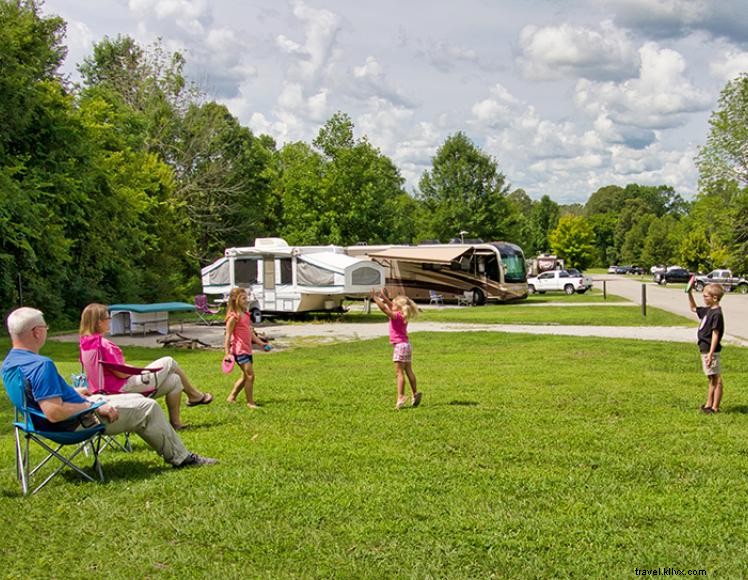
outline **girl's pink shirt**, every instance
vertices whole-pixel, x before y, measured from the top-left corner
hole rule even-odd
[[[232,354],[252,354],[251,325],[251,321],[249,313],[245,312],[239,315],[231,311],[227,316],[227,321],[234,318],[236,321],[230,342]]]
[[[100,333],[80,337],[80,351],[87,350],[99,349],[100,360],[104,362],[109,362],[119,364],[125,364],[125,359],[121,350],[117,345],[103,337]],[[104,388],[105,392],[119,392],[122,386],[127,382],[127,378],[119,378],[106,369],[104,369],[103,374]]]
[[[408,342],[407,323],[401,312],[395,312],[395,318],[389,318],[389,337],[392,344],[404,343]]]

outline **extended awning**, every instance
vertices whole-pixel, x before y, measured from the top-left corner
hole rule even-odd
[[[411,262],[418,262],[446,264],[459,260],[465,254],[472,252],[472,248],[436,247],[403,247],[401,248],[392,248],[368,254],[370,258],[395,260]]]

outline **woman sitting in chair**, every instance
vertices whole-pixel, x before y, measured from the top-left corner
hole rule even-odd
[[[210,393],[202,393],[193,386],[183,371],[172,357],[163,357],[146,366],[153,371],[134,374],[111,369],[106,363],[117,365],[125,365],[125,360],[120,348],[103,336],[109,332],[111,318],[106,305],[91,303],[82,311],[80,326],[80,352],[85,371],[91,384],[93,376],[103,391],[110,394],[122,393],[153,393],[154,397],[165,397],[170,421],[175,430],[180,430],[185,428],[180,419],[181,392],[184,391],[188,396],[187,407],[212,403],[213,397]],[[95,368],[86,368],[85,361],[97,360],[105,364],[97,364]],[[96,350],[99,357],[85,356]]]

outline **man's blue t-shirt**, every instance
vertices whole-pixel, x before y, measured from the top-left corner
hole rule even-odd
[[[72,403],[81,403],[87,401],[75,389],[68,385],[60,375],[53,361],[47,357],[40,355],[28,350],[13,348],[9,352],[2,365],[2,373],[4,378],[8,372],[15,368],[19,369],[22,374],[29,382],[31,386],[31,397],[27,396],[29,405],[39,409],[38,401],[59,397],[63,402]],[[48,428],[55,425],[56,430],[67,430],[66,422],[59,422],[44,426]],[[34,420],[38,428],[42,427]]]

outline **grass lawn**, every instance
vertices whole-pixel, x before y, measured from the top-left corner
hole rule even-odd
[[[74,476],[59,478],[34,497],[22,498],[14,472],[10,405],[0,396],[0,523],[8,535],[0,553],[4,577],[225,577],[379,578],[402,577],[634,577],[636,568],[705,569],[709,576],[740,577],[748,575],[748,521],[743,517],[748,489],[745,435],[748,395],[737,388],[748,375],[748,349],[728,347],[723,354],[727,390],[722,414],[710,417],[698,412],[706,388],[694,345],[599,339],[481,333],[438,334],[414,333],[414,367],[425,396],[422,408],[396,411],[390,347],[386,339],[310,347],[257,356],[257,399],[265,408],[257,413],[223,402],[233,378],[219,373],[219,352],[179,351],[173,353],[196,384],[217,395],[212,406],[184,409],[183,419],[195,427],[182,436],[190,449],[222,460],[218,466],[184,470],[170,469],[137,438],[134,454],[108,451],[103,455],[107,484],[84,483]],[[78,369],[76,344],[49,343],[45,349],[66,376]],[[148,363],[166,351],[126,348],[129,363]]]
[[[459,308],[425,308],[419,316],[417,320],[432,322],[460,322],[476,324],[582,325],[621,326],[693,326],[694,320],[648,306],[646,318],[642,316],[640,307],[632,306],[604,306],[592,305],[588,307],[582,305],[566,308],[551,306],[546,308],[518,303]],[[328,315],[319,316],[315,319],[324,322],[338,320],[346,322],[361,322],[384,323],[387,318],[373,306],[371,314],[364,314],[358,305],[355,310],[343,315],[332,317]]]

